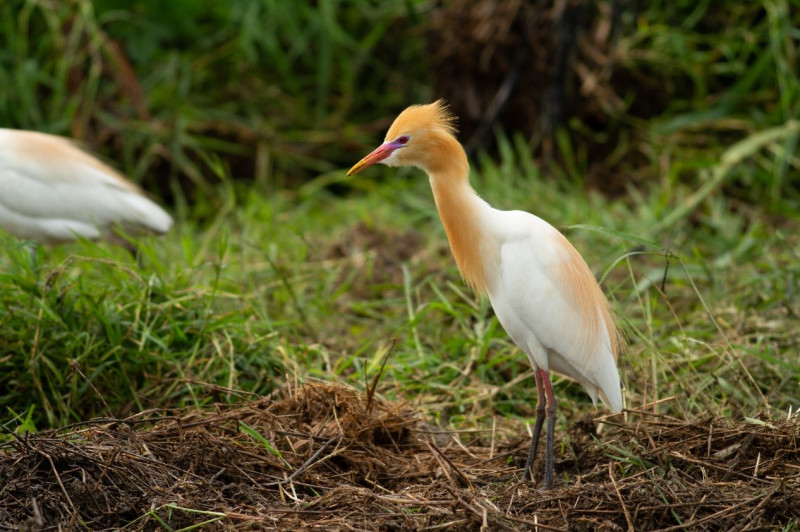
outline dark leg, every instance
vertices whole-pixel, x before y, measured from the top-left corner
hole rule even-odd
[[[547,401],[546,410],[547,426],[546,447],[545,482],[545,489],[551,489],[553,484],[553,471],[554,449],[553,451],[554,439],[555,416],[557,406],[551,385],[549,372],[542,372]]]
[[[545,417],[547,400],[540,370],[536,369],[534,372],[538,396],[536,410],[536,419],[534,427],[533,435],[528,457],[522,479],[524,481],[532,480],[533,474],[533,466],[543,423]],[[549,384],[549,375],[547,378]]]

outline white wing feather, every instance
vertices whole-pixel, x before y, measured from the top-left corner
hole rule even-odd
[[[146,230],[164,234],[172,224],[172,218],[157,205],[142,195],[141,191],[111,168],[78,148],[66,139],[34,132],[0,129],[0,226],[18,236],[49,242],[58,242],[74,239],[76,234],[89,238],[97,238],[105,234],[116,224],[133,233]]]
[[[500,242],[498,273],[500,282],[489,287],[489,296],[499,320],[515,343],[527,354],[534,367],[555,371],[576,380],[585,387],[595,402],[598,394],[612,411],[619,411],[622,406],[619,376],[611,345],[612,340],[600,306],[587,314],[600,322],[587,323],[586,314],[576,307],[581,300],[569,292],[575,288],[564,281],[560,273],[567,262],[581,257],[570,250],[571,244],[553,227],[539,218],[521,211],[494,211],[499,214],[493,218],[502,222],[504,238]],[[589,304],[604,305],[604,301]]]

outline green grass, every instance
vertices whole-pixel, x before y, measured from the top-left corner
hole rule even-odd
[[[200,405],[237,398],[237,391],[265,394],[288,380],[340,379],[361,387],[377,373],[385,353],[394,344],[380,387],[382,394],[414,400],[430,417],[462,427],[532,417],[536,397],[528,362],[503,332],[486,301],[476,299],[459,279],[424,176],[417,171],[377,168],[347,179],[343,171],[383,136],[384,119],[430,95],[424,61],[425,2],[282,2],[184,3],[164,14],[151,3],[12,1],[0,6],[0,83],[0,119],[4,125],[70,134],[99,147],[138,182],[169,200],[179,224],[164,238],[141,241],[143,268],[123,250],[104,243],[83,242],[54,248],[36,248],[0,234],[0,418],[8,430],[27,430],[63,425],[92,416],[119,416],[142,409]],[[798,296],[800,274],[798,120],[800,116],[800,83],[794,66],[798,40],[796,3],[774,0],[716,10],[710,4],[654,3],[633,20],[620,41],[619,67],[651,81],[634,85],[612,124],[630,129],[608,159],[631,158],[624,196],[608,197],[584,186],[589,142],[603,142],[603,135],[580,137],[587,125],[571,123],[557,140],[559,151],[573,154],[562,167],[544,165],[530,157],[530,139],[498,130],[497,153],[474,160],[473,186],[496,207],[531,211],[563,230],[585,256],[612,302],[629,345],[620,362],[627,406],[652,408],[679,416],[780,414],[800,407],[800,334]],[[589,399],[576,383],[556,379],[564,420],[592,410]],[[114,61],[112,40],[123,44],[134,77],[128,80]],[[637,114],[638,107],[649,102],[658,112]]]
[[[264,394],[287,380],[311,378],[341,379],[360,387],[378,371],[385,350],[396,339],[380,388],[387,396],[415,399],[428,414],[460,425],[486,422],[492,416],[530,418],[536,398],[527,362],[498,325],[487,302],[476,299],[458,278],[424,175],[417,171],[379,168],[360,178],[362,191],[340,199],[319,188],[267,197],[247,188],[221,187],[220,196],[228,207],[202,227],[183,219],[167,237],[143,241],[143,269],[121,249],[89,242],[35,250],[10,237],[3,237],[0,259],[0,328],[0,403],[7,414],[7,427],[61,425],[95,415],[122,415],[132,410],[201,404],[231,397],[201,383]],[[662,400],[659,410],[686,417],[710,412],[751,416],[799,408],[796,391],[800,377],[796,293],[800,269],[796,221],[777,224],[756,210],[743,211],[721,196],[706,197],[694,211],[659,230],[660,194],[656,192],[630,200],[610,200],[570,183],[549,179],[508,142],[501,163],[483,160],[473,176],[473,186],[498,207],[529,209],[563,229],[603,280],[631,347],[619,360],[629,408]],[[577,384],[556,379],[556,390],[569,417],[592,406]],[[384,172],[394,174],[385,184],[371,186],[368,176]]]

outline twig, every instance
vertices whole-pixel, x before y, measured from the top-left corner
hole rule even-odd
[[[103,405],[109,417],[113,417],[114,415],[106,402],[106,400],[94,384],[81,370],[81,366],[79,362],[73,358],[69,363],[69,368],[70,374],[77,373],[86,382]],[[70,380],[68,376],[66,380]]]
[[[38,449],[37,452],[46,458],[50,464],[56,479],[67,501],[74,512],[78,512],[78,510],[74,504],[65,488],[60,476],[51,456],[43,451]]]
[[[326,441],[319,449],[296,470],[289,476],[283,480],[276,482],[263,485],[266,486],[284,485],[291,482],[299,475],[315,463],[322,452],[330,445],[335,442],[338,444],[342,436],[334,436]]]
[[[109,469],[112,465],[121,450],[119,446],[113,449],[113,450],[111,455],[104,465],[104,467],[101,473],[97,479],[95,483],[97,489],[100,489],[101,482],[106,475]]]
[[[694,505],[694,508],[689,520],[690,521],[694,520],[697,513],[699,509],[703,507],[703,504],[708,496],[708,493],[705,493],[699,502]],[[676,506],[674,505],[670,505],[674,508]]]
[[[628,531],[631,532],[635,531],[634,525],[629,512],[622,497],[613,474],[613,462],[610,461],[608,464],[608,473],[615,491],[618,498],[624,514],[626,521],[628,525]]]
[[[55,428],[52,432],[59,433],[67,432],[84,427],[99,425],[132,425],[162,421],[169,420],[180,420],[175,416],[160,416],[152,418],[138,419],[132,419],[133,416],[126,418],[116,418],[112,417],[106,418],[95,418],[66,425],[62,427]],[[215,420],[207,420],[206,424]]]
[[[708,521],[710,521],[727,514],[734,512],[743,506],[752,504],[756,499],[770,497],[774,490],[764,494],[742,501],[735,505],[726,508],[697,520],[684,523],[661,529],[657,532],[670,532],[674,530],[681,530],[690,529]]]
[[[496,418],[494,415],[492,418],[492,432],[490,445],[489,456],[488,460],[491,460],[494,455],[495,448],[496,426]]]
[[[562,532],[564,529],[543,524],[506,514],[502,514],[493,508],[488,508],[479,502],[474,506],[463,496],[456,493],[452,493],[458,503],[471,512],[483,522],[484,512],[488,515],[495,517],[492,530],[499,530],[503,528],[508,529],[512,529],[512,527],[502,522],[501,520],[525,524],[534,527],[534,529],[538,529],[556,532]],[[491,512],[486,511],[491,509]]]
[[[8,434],[13,437],[16,441],[24,446],[27,452],[31,452],[35,450],[32,447],[28,442],[28,437],[30,433],[24,431],[22,436],[21,436],[4,425],[0,424],[0,430]]]
[[[393,338],[381,364],[379,371],[373,378],[371,385],[367,390],[367,396],[366,413],[370,414],[373,404],[373,398],[379,381],[389,357],[393,350],[397,342],[397,338]]]
[[[41,511],[35,495],[31,499],[32,510],[34,521],[38,527],[43,527],[45,523],[41,513]]]
[[[466,476],[454,463],[441,452],[435,444],[430,441],[423,441],[425,443],[434,455],[442,459],[449,467],[466,485],[470,491],[475,492],[475,488],[471,482]]]
[[[732,531],[739,529],[744,529],[747,523],[751,520],[755,513],[761,509],[772,497],[779,489],[779,485],[777,485],[766,494],[756,507],[751,510],[743,521],[740,527],[734,527]]]
[[[232,388],[215,384],[202,381],[194,378],[185,377],[179,380],[181,384],[187,383],[200,385],[210,390],[220,392],[229,395],[247,396],[259,398],[268,397],[258,393],[239,389]]]
[[[729,480],[733,474],[742,474],[735,470],[741,460],[755,439],[755,433],[750,433],[745,439],[738,449],[734,458],[729,465],[729,471],[723,476],[722,481],[725,482]],[[755,475],[751,478],[756,478]]]

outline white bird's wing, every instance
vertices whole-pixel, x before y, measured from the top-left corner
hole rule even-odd
[[[615,353],[616,330],[608,310],[607,301],[590,270],[580,255],[561,233],[538,217],[519,211],[504,212],[509,235],[502,243],[500,249],[500,281],[503,294],[495,307],[502,304],[503,310],[495,308],[497,315],[509,334],[522,349],[535,359],[538,365],[568,376],[580,382],[595,399],[599,392],[605,403],[614,411],[621,409],[621,395]]]
[[[129,230],[145,228],[158,233],[166,232],[172,224],[172,218],[157,205],[142,195],[141,191],[109,166],[79,149],[67,139],[34,132],[0,129],[0,224],[17,235],[48,241],[60,241],[72,239],[75,233],[91,238],[96,238],[111,226],[118,224]]]

